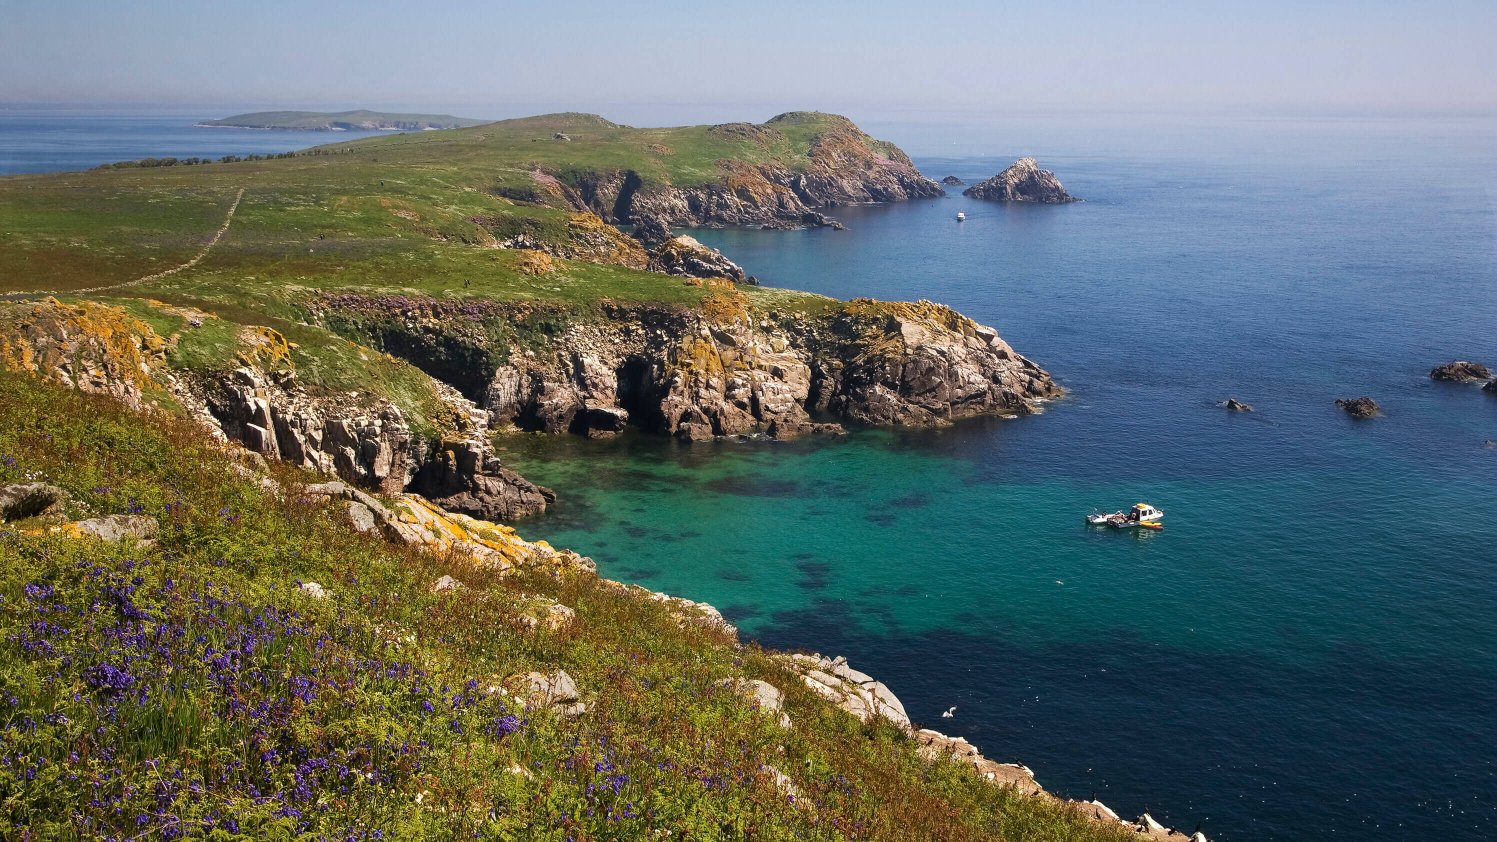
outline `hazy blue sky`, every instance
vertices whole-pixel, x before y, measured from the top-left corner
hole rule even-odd
[[[594,110],[620,119],[758,117],[793,108],[832,110],[878,118],[987,112],[1004,107],[1117,108],[1264,106],[1344,110],[1497,111],[1497,0],[1176,2],[891,2],[621,2],[525,2],[341,0],[248,0],[236,3],[153,0],[0,0],[0,102],[74,102],[432,108],[492,118],[546,110]]]

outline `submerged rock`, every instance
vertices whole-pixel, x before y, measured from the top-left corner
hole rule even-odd
[[[1429,377],[1433,380],[1451,382],[1475,382],[1492,380],[1493,374],[1484,364],[1467,361],[1455,361],[1438,366],[1430,371]]]
[[[1065,190],[1053,172],[1040,169],[1035,159],[1025,156],[1000,173],[963,191],[964,196],[992,201],[1057,204],[1079,201]]]
[[[1368,419],[1380,414],[1382,408],[1372,399],[1366,396],[1352,399],[1336,399],[1335,404],[1357,419]]]

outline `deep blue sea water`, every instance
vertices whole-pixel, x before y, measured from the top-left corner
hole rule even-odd
[[[892,686],[916,720],[971,739],[993,758],[1022,760],[1048,788],[1076,798],[1095,795],[1127,816],[1144,811],[1190,831],[1198,821],[1213,839],[1486,839],[1497,835],[1497,447],[1497,396],[1426,379],[1431,366],[1460,357],[1497,364],[1497,120],[1170,118],[1054,115],[975,125],[868,125],[913,152],[926,175],[980,179],[1031,153],[1087,202],[1059,207],[1011,207],[951,198],[835,211],[849,231],[696,231],[767,282],[836,295],[943,301],[988,324],[1055,375],[1071,393],[1034,418],[972,421],[939,431],[861,431],[844,439],[683,445],[633,434],[602,442],[528,439],[510,445],[511,462],[562,495],[556,510],[522,530],[596,557],[604,574],[716,604],[765,645],[840,654]],[[47,151],[47,143],[0,121],[0,161],[28,147],[32,169],[57,169],[154,154],[228,154],[193,145],[193,129],[162,130],[179,145],[147,150],[102,123],[82,132],[96,160]],[[1166,530],[1137,536],[1084,528],[1082,514],[1142,499],[1166,509]],[[1384,417],[1355,423],[1331,401],[1366,393],[1384,405]],[[1232,395],[1258,411],[1236,416],[1213,405]]]

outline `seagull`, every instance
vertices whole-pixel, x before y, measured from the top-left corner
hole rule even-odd
[[[1059,585],[1063,586],[1065,584],[1063,580],[1058,580],[1060,579],[1056,580],[1056,584]]]
[[[955,711],[957,710],[957,706],[952,706],[940,715],[944,718],[954,718]]]

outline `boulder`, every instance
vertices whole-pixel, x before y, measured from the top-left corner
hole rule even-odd
[[[45,483],[9,484],[0,488],[0,521],[11,521],[60,513],[68,497],[67,491]]]
[[[941,179],[940,184],[947,186],[963,186],[964,182],[959,178],[953,175],[949,175]]]
[[[462,589],[464,587],[461,582],[449,575],[442,575],[432,586],[432,591],[437,593],[452,592]]]
[[[1473,382],[1488,381],[1493,378],[1493,373],[1483,364],[1467,361],[1454,361],[1436,367],[1430,371],[1429,377],[1433,380],[1451,382]]]
[[[313,599],[324,600],[330,597],[330,592],[318,583],[309,581],[300,583],[298,587],[299,591],[304,594]]]
[[[155,519],[144,515],[112,515],[104,517],[87,519],[68,524],[63,528],[72,533],[114,543],[129,540],[145,542],[153,540],[160,529]]]
[[[1497,379],[1493,379],[1487,383],[1482,387],[1484,392],[1491,394],[1497,394]]]
[[[532,672],[512,677],[507,682],[529,706],[549,708],[566,717],[579,715],[586,712],[586,705],[580,701],[580,695],[574,679],[563,669],[548,673]]]
[[[1336,399],[1335,404],[1356,419],[1368,419],[1380,414],[1381,409],[1377,403],[1369,397],[1364,396],[1359,398],[1347,399]]]
[[[353,500],[349,500],[344,503],[346,517],[351,526],[360,533],[378,532],[378,525],[373,511],[363,503]]]
[[[1065,190],[1052,171],[1040,169],[1035,159],[1025,156],[1000,173],[963,191],[964,196],[993,201],[1050,204],[1059,204],[1080,201]]]
[[[776,718],[780,727],[788,729],[792,724],[788,715],[782,711],[784,695],[777,687],[762,680],[729,678],[717,682],[718,686],[724,687],[748,701],[760,710],[772,715],[779,714]]]

